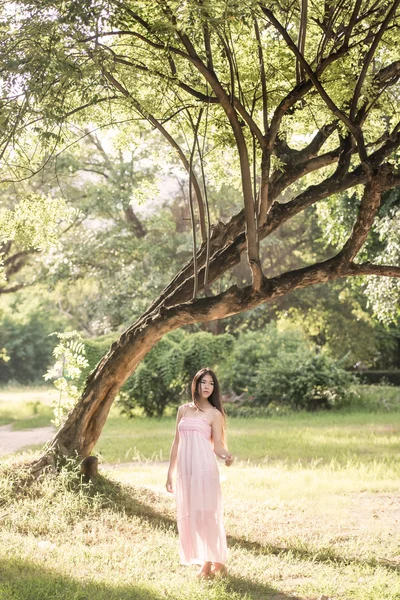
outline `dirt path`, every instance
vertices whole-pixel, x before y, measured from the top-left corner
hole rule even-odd
[[[17,431],[12,431],[12,425],[0,426],[0,455],[12,453],[28,446],[43,444],[43,445],[52,438],[55,432],[55,428],[51,426],[43,427],[32,429]]]

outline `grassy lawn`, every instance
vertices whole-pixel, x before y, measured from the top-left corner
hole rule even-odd
[[[21,430],[51,425],[52,414],[51,403],[58,398],[58,391],[53,387],[40,387],[34,388],[12,387],[0,388],[0,426],[11,424],[13,430]]]
[[[333,600],[400,600],[400,500],[398,491],[400,476],[400,412],[367,412],[303,414],[267,419],[229,419],[228,446],[238,459],[231,468],[220,465],[229,551],[229,576],[224,580],[200,582],[194,577],[197,568],[179,565],[174,497],[165,492],[166,464],[174,430],[174,419],[126,421],[113,409],[96,449],[101,452],[102,476],[95,486],[83,486],[67,470],[57,477],[48,476],[28,489],[11,485],[19,472],[16,463],[30,458],[29,454],[3,459],[0,469],[0,600],[126,600],[130,599],[169,600],[318,600],[322,594]],[[0,395],[0,417],[5,406]]]
[[[263,463],[278,460],[293,465],[299,462],[336,462],[343,465],[352,460],[361,460],[365,462],[400,455],[400,413],[329,413],[303,414],[265,419],[249,418],[230,418],[228,425],[228,442],[230,450],[239,460],[247,460]],[[156,460],[168,460],[176,422],[172,419],[153,420],[137,419],[128,421],[112,414],[108,419],[96,448],[104,462],[110,463],[149,459]]]

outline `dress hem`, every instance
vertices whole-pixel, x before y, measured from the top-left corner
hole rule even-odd
[[[226,564],[226,561],[223,561],[207,559],[202,560],[198,559],[193,559],[189,561],[184,561],[180,560],[180,564],[188,566],[189,565],[201,565],[205,562],[210,562],[214,563],[217,562],[224,565]]]

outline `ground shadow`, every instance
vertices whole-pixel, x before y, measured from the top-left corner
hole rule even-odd
[[[123,484],[99,475],[98,481],[91,488],[91,494],[99,492],[105,499],[106,505],[108,505],[118,512],[132,517],[134,516],[154,527],[171,529],[177,534],[176,518],[174,514],[169,515],[161,512],[151,504],[157,504],[158,500],[158,494],[145,488],[139,488],[129,484]]]
[[[157,494],[144,488],[137,488],[129,484],[123,484],[101,477],[93,488],[103,494],[107,489],[107,501],[112,505],[113,509],[128,516],[137,517],[151,526],[157,528],[161,527],[169,530],[177,536],[177,528],[175,515],[168,515],[161,513],[149,503],[157,501]],[[236,577],[229,574],[223,579],[224,586],[228,592],[242,594],[250,600],[302,600],[292,595],[287,595],[266,584],[258,583],[250,579],[242,577]],[[240,544],[240,539],[228,537],[228,545]],[[212,579],[209,584],[212,585]]]
[[[292,594],[288,595],[275,589],[268,585],[255,582],[249,579],[237,577],[228,574],[225,579],[225,586],[228,592],[233,592],[237,594],[243,594],[243,597],[253,600],[304,600],[300,597],[296,596]]]
[[[255,554],[283,556],[289,554],[303,560],[321,563],[343,565],[355,565],[368,566],[373,568],[382,567],[393,572],[400,572],[400,565],[387,562],[383,560],[363,560],[353,557],[347,557],[334,552],[331,548],[314,551],[304,548],[293,546],[278,546],[257,541],[251,541],[235,536],[227,535],[228,547],[237,546]],[[115,509],[128,515],[138,517],[152,526],[171,529],[177,535],[177,529],[175,515],[165,515],[150,505],[157,500],[157,494],[143,488],[138,489],[128,484],[121,484],[109,479],[103,478],[103,483],[109,491],[110,499]]]
[[[159,595],[150,588],[144,585],[131,585],[114,586],[101,582],[97,583],[92,581],[84,582],[58,573],[29,561],[16,558],[0,559],[0,597],[9,600],[165,600],[165,594]],[[228,576],[222,580],[222,584],[228,594],[232,593],[241,594],[249,600],[302,600],[301,598],[284,594],[266,585],[255,583],[247,579]],[[209,581],[201,593],[204,600],[208,597],[207,588],[211,588],[209,596],[214,598],[213,581]],[[204,582],[199,582],[200,587]]]
[[[329,549],[322,548],[318,550],[314,551],[294,546],[277,546],[270,544],[266,544],[256,541],[250,541],[234,536],[227,536],[228,546],[237,546],[255,554],[283,556],[288,553],[292,557],[318,563],[335,564],[343,566],[351,565],[360,566],[368,566],[372,568],[382,567],[390,571],[396,572],[400,572],[400,564],[391,564],[389,561],[372,559],[364,560],[353,557],[345,557]]]
[[[134,585],[114,586],[104,583],[88,582],[80,581],[64,575],[59,574],[29,561],[16,558],[0,559],[0,597],[9,600],[136,600],[165,600],[165,597],[157,594],[152,589],[142,585]]]

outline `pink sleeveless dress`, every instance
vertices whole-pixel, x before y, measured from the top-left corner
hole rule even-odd
[[[207,420],[203,418],[183,416],[178,424],[179,440],[177,463],[176,495],[177,519],[180,547],[180,560],[182,564],[201,564],[206,561],[225,563],[227,558],[227,548],[226,537],[223,520],[222,500],[218,466],[211,442],[211,427]]]

